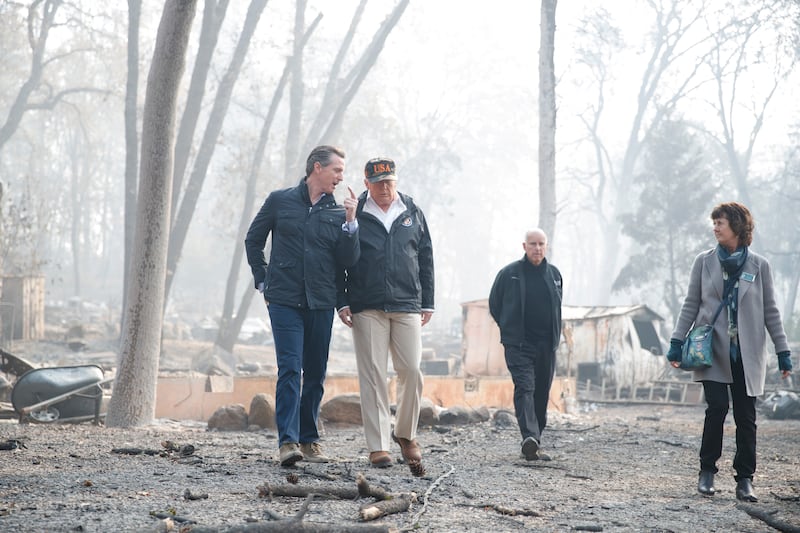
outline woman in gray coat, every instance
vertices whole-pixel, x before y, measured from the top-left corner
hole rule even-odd
[[[792,368],[791,356],[776,300],[769,262],[765,258],[750,251],[754,226],[753,217],[745,205],[731,202],[717,205],[711,212],[717,247],[697,255],[692,268],[687,294],[672,334],[667,358],[675,368],[680,366],[683,340],[692,327],[709,323],[724,300],[724,308],[713,325],[713,363],[710,368],[694,371],[693,381],[702,382],[707,405],[701,446],[698,491],[705,495],[714,495],[714,476],[718,471],[716,464],[722,453],[723,427],[729,407],[729,392],[732,399],[736,433],[736,449],[734,460],[737,500],[757,501],[751,484],[756,467],[756,397],[763,394],[766,376],[766,333],[770,336],[778,358],[778,365],[784,379],[788,377]]]

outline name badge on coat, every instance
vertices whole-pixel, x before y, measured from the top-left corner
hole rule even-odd
[[[756,274],[753,273],[743,272],[740,277],[741,280],[749,282],[754,282],[756,278]]]

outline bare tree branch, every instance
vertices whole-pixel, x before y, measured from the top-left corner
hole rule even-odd
[[[25,110],[33,110],[52,109],[67,95],[79,93],[95,93],[105,95],[111,94],[111,91],[107,90],[88,87],[75,87],[77,88],[64,89],[46,100],[38,102],[31,102],[26,105]]]

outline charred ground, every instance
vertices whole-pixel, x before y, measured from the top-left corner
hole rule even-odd
[[[336,462],[285,468],[278,466],[276,436],[272,431],[210,433],[204,424],[162,420],[147,428],[119,429],[80,425],[21,425],[10,420],[0,424],[0,442],[17,441],[19,448],[0,451],[0,530],[11,531],[172,531],[272,530],[278,517],[297,520],[280,524],[281,529],[343,531],[369,527],[387,530],[446,531],[751,531],[800,531],[800,493],[799,420],[759,419],[759,464],[754,483],[760,502],[746,505],[736,501],[731,467],[734,426],[728,423],[716,495],[712,499],[696,493],[697,457],[703,412],[701,407],[628,405],[624,406],[583,405],[579,415],[554,415],[543,444],[554,460],[529,462],[520,458],[518,429],[503,416],[480,424],[426,428],[419,437],[428,474],[414,478],[403,463],[381,470],[369,468],[360,427],[325,427],[323,445]],[[269,489],[290,484],[303,488],[354,487],[360,473],[370,485],[395,493],[414,493],[417,499],[408,510],[365,523],[359,517],[359,506],[371,500],[269,496]],[[142,449],[137,456],[119,450]]]

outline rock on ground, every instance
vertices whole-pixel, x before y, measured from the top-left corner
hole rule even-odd
[[[800,526],[799,420],[759,420],[759,466],[753,483],[761,501],[748,507],[735,500],[733,475],[734,425],[729,421],[715,497],[703,497],[696,492],[697,458],[703,415],[703,407],[630,406],[585,406],[579,415],[552,415],[542,445],[553,460],[528,462],[520,457],[518,428],[491,420],[458,427],[438,426],[419,432],[427,475],[414,478],[403,463],[384,469],[369,468],[361,427],[325,427],[322,445],[335,462],[282,468],[278,463],[275,431],[208,432],[205,424],[162,420],[147,428],[123,429],[78,425],[22,425],[8,421],[0,423],[0,443],[14,438],[26,447],[0,451],[0,531],[61,532],[112,532],[223,530],[267,525],[275,516],[294,517],[306,502],[301,497],[262,497],[266,489],[294,481],[299,486],[354,487],[357,474],[364,473],[369,483],[394,493],[414,492],[418,499],[409,510],[366,523],[359,522],[359,506],[369,500],[316,499],[309,504],[302,524],[352,527],[378,523],[396,531],[537,531],[674,532],[723,531],[771,532],[777,530],[747,513],[754,508],[789,531]],[[400,456],[396,446],[390,451],[396,461]]]

